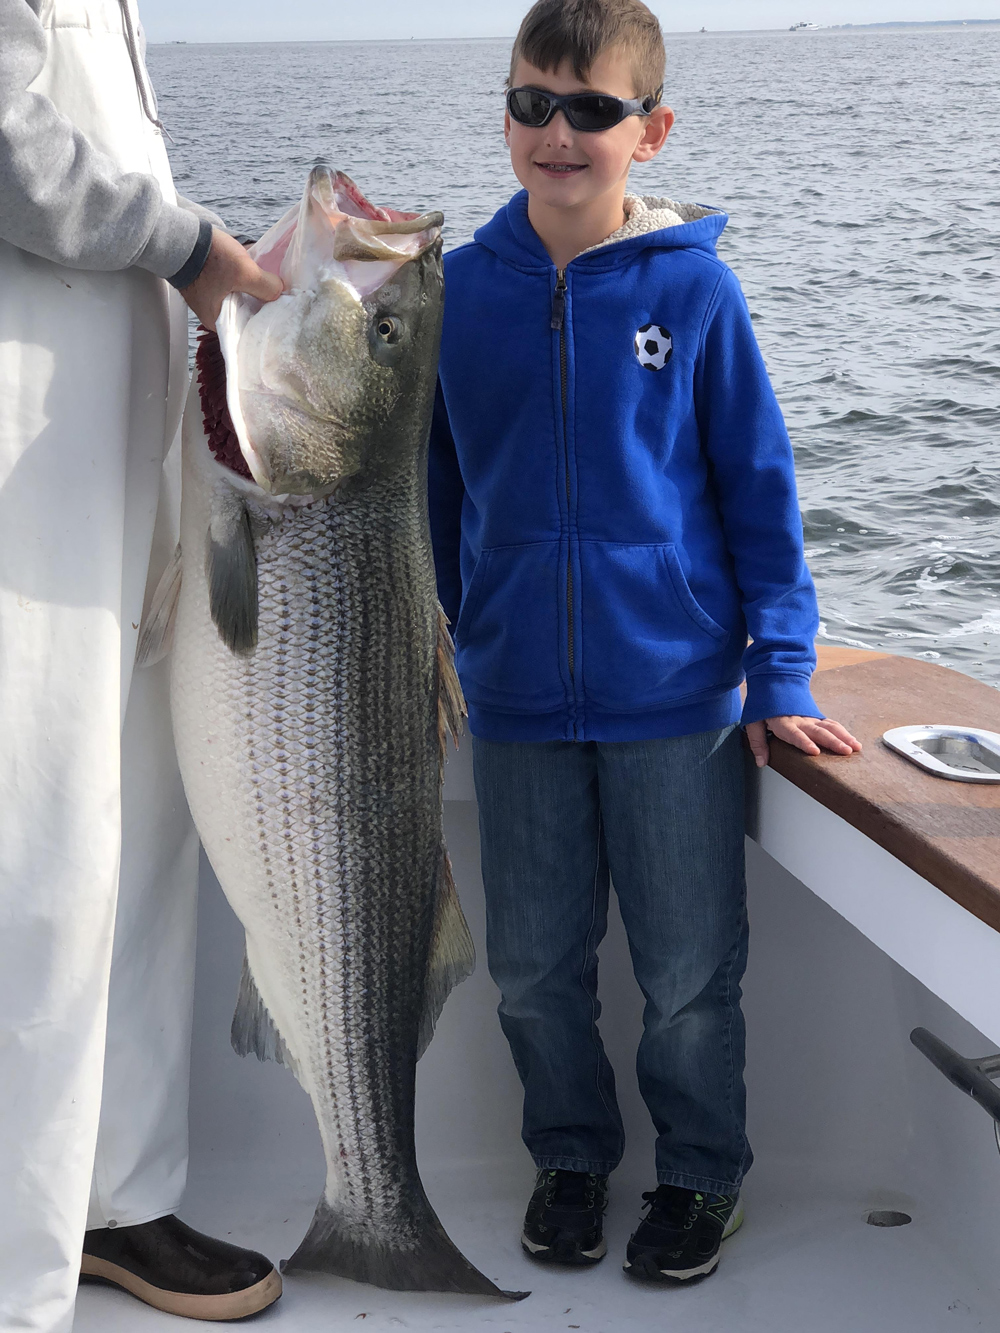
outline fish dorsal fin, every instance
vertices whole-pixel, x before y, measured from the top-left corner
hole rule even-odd
[[[238,998],[231,1029],[231,1043],[235,1052],[242,1056],[253,1054],[262,1062],[271,1060],[288,1068],[297,1077],[296,1063],[261,997],[245,951]]]
[[[135,664],[139,668],[151,666],[162,660],[171,651],[182,579],[182,563],[181,548],[179,542],[173,555],[157,586],[140,630],[137,647]]]
[[[442,847],[441,864],[438,880],[434,921],[417,1052],[418,1060],[429,1045],[445,1002],[452,989],[471,974],[475,967],[475,950],[473,940],[458,899],[447,851]]]

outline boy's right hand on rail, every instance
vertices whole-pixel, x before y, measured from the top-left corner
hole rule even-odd
[[[808,754],[817,756],[824,750],[843,756],[862,751],[862,745],[843,725],[830,719],[796,716],[781,716],[747,724],[745,729],[748,741],[758,767],[765,767],[769,760],[768,732]]]
[[[235,291],[245,293],[265,302],[273,301],[283,293],[283,283],[279,277],[260,268],[239,242],[222,230],[213,227],[213,243],[202,272],[194,282],[181,290],[180,294],[206,328],[214,331],[224,298]]]

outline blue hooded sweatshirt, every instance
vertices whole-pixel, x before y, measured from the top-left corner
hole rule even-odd
[[[438,397],[431,437],[430,512],[440,597],[456,638],[458,668],[475,735],[498,741],[627,741],[690,734],[786,714],[822,716],[810,693],[819,612],[805,560],[790,443],[736,278],[714,251],[727,215],[703,207],[627,197],[628,220],[619,233],[557,271],[528,219],[524,191],[445,260],[446,296]],[[746,706],[738,690],[746,674]]]

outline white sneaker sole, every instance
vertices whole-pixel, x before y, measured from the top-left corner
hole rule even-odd
[[[660,1273],[665,1278],[680,1282],[709,1275],[717,1268],[720,1261],[720,1254],[718,1250],[713,1257],[704,1264],[694,1268],[679,1270],[661,1269]],[[745,1218],[745,1210],[742,1198],[740,1197],[723,1233],[722,1240],[727,1239],[739,1229]],[[626,1272],[631,1270],[632,1265],[627,1260],[623,1267]]]
[[[526,1234],[522,1232],[521,1241],[523,1248],[535,1257],[543,1257],[551,1252],[551,1247],[531,1241]],[[608,1251],[606,1241],[603,1237],[599,1245],[592,1250],[580,1250],[581,1256],[587,1260],[596,1261],[604,1257]]]

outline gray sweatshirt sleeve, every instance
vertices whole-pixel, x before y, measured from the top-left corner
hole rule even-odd
[[[220,216],[206,206],[198,203],[178,194],[177,202],[180,207],[192,213],[201,221],[206,221],[211,225],[225,231],[229,230],[226,224]]]
[[[167,280],[184,271],[199,248],[204,249],[207,223],[193,212],[164,200],[156,178],[142,173],[124,173],[44,97],[27,91],[43,66],[46,53],[45,34],[28,0],[0,0],[0,237],[22,249],[69,267],[107,271],[139,266]]]

